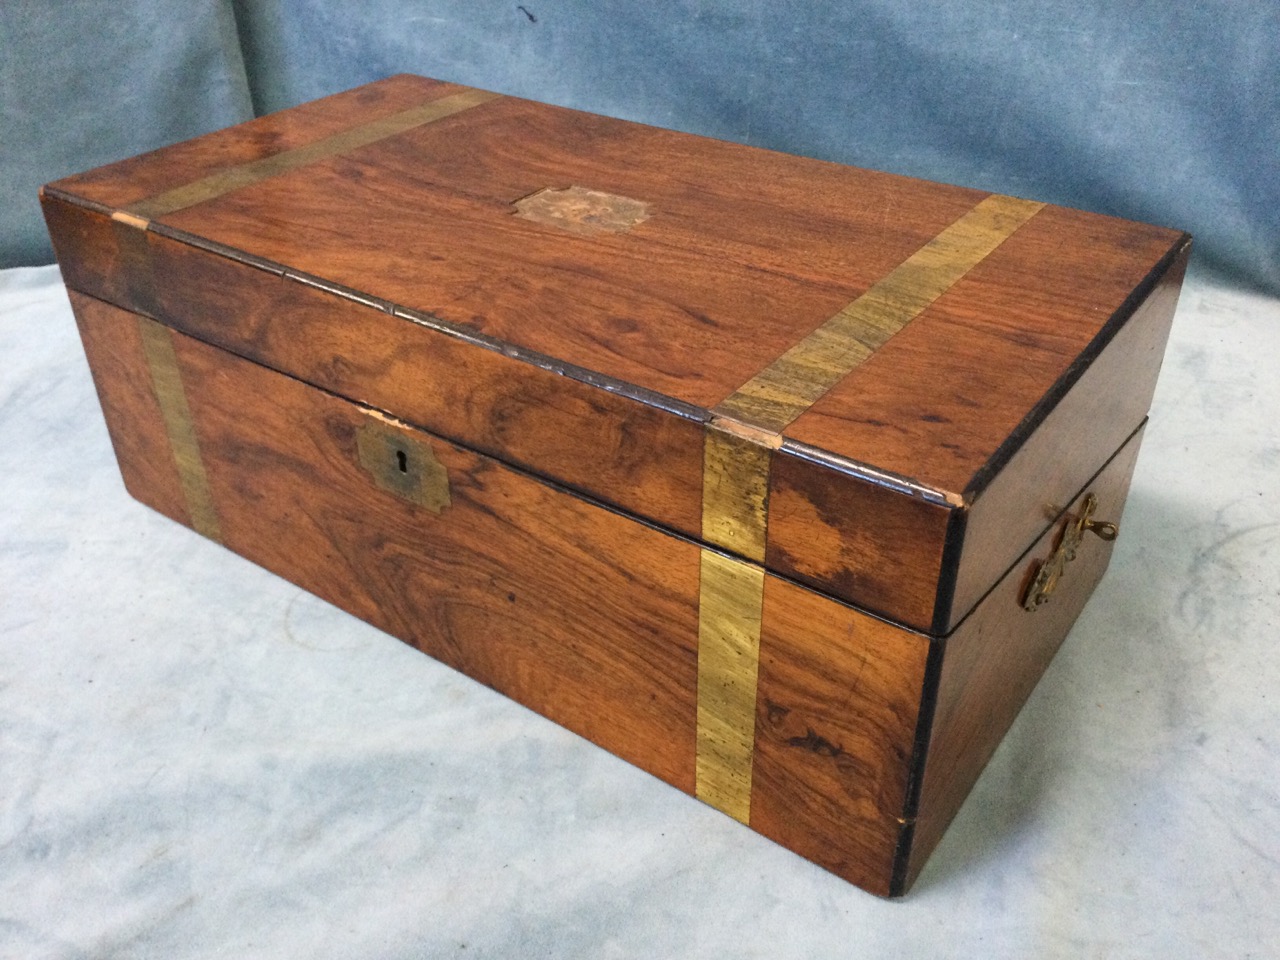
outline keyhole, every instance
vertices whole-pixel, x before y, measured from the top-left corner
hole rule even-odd
[[[407,473],[407,455],[405,451],[401,450],[396,450],[396,457],[399,470],[402,473]]]

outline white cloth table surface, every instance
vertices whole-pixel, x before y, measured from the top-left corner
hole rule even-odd
[[[0,271],[0,957],[783,958],[1277,957],[1280,945],[1280,302],[1196,279],[1184,291],[1111,569],[908,898],[889,902],[864,893],[640,771],[133,501],[123,489],[59,275],[53,267]]]

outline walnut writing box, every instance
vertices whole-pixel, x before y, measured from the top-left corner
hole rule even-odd
[[[41,196],[127,489],[142,502],[466,673],[867,890],[894,896],[908,888],[1091,593],[1109,559],[1187,257],[1189,237],[1177,231],[674,133],[411,76],[399,76],[48,185]]]

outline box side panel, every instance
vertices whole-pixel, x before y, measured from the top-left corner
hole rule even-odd
[[[191,526],[192,521],[174,460],[162,412],[155,396],[137,323],[115,323],[116,308],[71,290],[70,299],[125,486],[129,493],[175,521]]]
[[[902,823],[909,767],[929,644],[927,638],[873,618],[792,583],[772,577],[766,581],[760,655],[751,810],[752,828],[863,888],[888,896],[894,858]]]
[[[941,609],[937,632],[944,633],[960,621],[1021,552],[1093,474],[1145,416],[1150,405],[1190,251],[1183,246],[1129,318],[1096,355],[1083,355],[1084,371],[1007,463],[992,462],[986,476],[980,474],[974,481],[984,485],[971,506],[949,614]]]
[[[1032,612],[1023,609],[1023,601],[1037,566],[1055,553],[1065,526],[1077,517],[1089,492],[1097,497],[1096,519],[1119,524],[1141,441],[1142,431],[1135,433],[1069,505],[1067,517],[1044,534],[945,642],[909,860],[903,864],[904,891],[916,877],[1047,667],[1105,571],[1111,557],[1112,544],[1087,532],[1047,603]]]

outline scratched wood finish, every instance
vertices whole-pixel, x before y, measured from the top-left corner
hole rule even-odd
[[[51,185],[44,199],[52,235],[70,285],[358,399],[379,395],[395,413],[688,535],[699,533],[703,419],[719,404],[983,200],[983,193],[770,153],[505,97],[159,217],[144,235],[109,219],[109,213],[236,163],[252,162],[461,89],[420,78],[399,77]],[[1105,338],[1139,306],[1132,291],[1169,270],[1183,237],[1174,231],[1045,207],[783,431],[787,444],[772,457],[767,554],[783,573],[920,629],[948,630],[1044,526],[1044,505],[1073,493],[1068,480],[1040,491],[1036,470],[998,487],[993,481]],[[626,233],[581,236],[514,216],[514,201],[547,187],[571,184],[644,201],[653,215]],[[495,351],[387,322],[373,305],[362,311],[297,283],[275,282],[233,258],[278,265],[352,289],[375,305],[395,304],[494,341]],[[800,455],[806,447],[936,488],[945,505],[904,494],[890,504],[876,485]],[[1041,439],[1038,449],[1073,451],[1085,476],[1115,448],[1102,440],[1073,443],[1084,431],[1065,414],[1041,427],[1070,437]],[[1156,368],[1146,362],[1133,377],[1109,381],[1133,427],[1149,400]],[[555,372],[556,365],[605,378],[603,390]],[[296,334],[289,343],[260,325],[271,314]],[[995,552],[988,546],[1008,515],[1010,534]],[[506,356],[523,350],[549,359],[545,366]],[[380,343],[359,346],[353,323]],[[192,243],[215,247],[234,259],[196,251]],[[814,547],[835,543],[836,560]]]
[[[1032,613],[1022,609],[1021,600],[1036,563],[1050,557],[1064,522],[1060,519],[1039,539],[965,621],[945,641],[936,685],[927,754],[908,859],[899,865],[900,893],[914,881],[1053,657],[1108,566],[1114,545],[1088,533],[1049,602]],[[1141,441],[1139,429],[1068,506],[1068,515],[1076,515],[1087,492],[1098,496],[1097,519],[1117,522],[1125,536],[1121,519]],[[1079,709],[1086,713],[1090,706],[1080,703]]]

